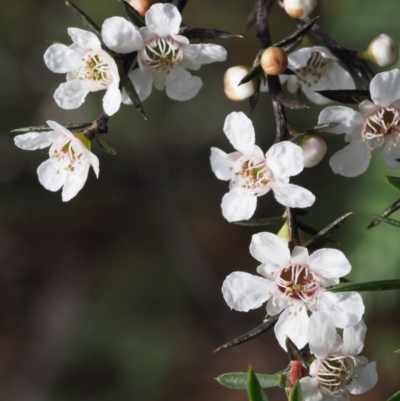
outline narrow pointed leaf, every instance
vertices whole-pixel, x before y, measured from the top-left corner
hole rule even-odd
[[[312,27],[318,17],[313,18],[296,31],[281,41],[273,45],[275,47],[279,47],[286,51],[287,51],[294,47],[301,42],[304,37]]]
[[[249,401],[268,401],[268,398],[265,393],[257,377],[251,367],[250,367],[248,371],[247,386],[247,390]]]
[[[248,82],[262,74],[263,74],[263,71],[260,65],[261,64],[256,63],[249,71],[243,79],[239,82],[238,86]]]
[[[242,226],[257,227],[267,226],[276,224],[282,222],[283,222],[284,218],[283,216],[279,216],[275,217],[258,219],[253,219],[238,221],[234,222],[234,224]]]
[[[295,99],[291,99],[287,98],[282,94],[284,93],[280,93],[279,95],[278,93],[277,100],[285,107],[291,109],[295,109],[299,110],[303,109],[307,109],[310,107],[305,104]]]
[[[390,397],[387,401],[400,401],[400,391],[397,392]]]
[[[269,316],[265,318],[262,324],[242,335],[217,348],[217,349],[213,351],[214,353],[219,351],[224,350],[243,343],[248,341],[262,334],[272,327],[273,327],[280,315],[274,316]]]
[[[299,228],[308,234],[313,235],[313,236],[319,233],[318,232],[318,231],[305,223],[301,221],[298,221],[297,223]],[[332,239],[331,239],[327,242],[338,244],[336,240]]]
[[[137,109],[144,118],[146,120],[147,120],[142,104],[132,82],[125,72],[121,71],[119,71],[120,73],[120,77],[122,85],[124,88],[129,97]]]
[[[339,122],[333,122],[329,123],[319,124],[314,126],[309,130],[314,131],[318,131],[320,132],[327,131],[339,125],[341,123]]]
[[[396,354],[400,354],[400,349],[396,350],[391,353]]]
[[[382,212],[379,216],[379,218],[384,218],[390,215],[399,209],[400,209],[400,199],[399,199]],[[375,226],[381,222],[381,220],[377,218],[371,222],[367,228],[368,229],[369,229]]]
[[[340,103],[347,104],[358,104],[365,100],[371,100],[369,90],[360,90],[356,89],[354,90],[331,90],[315,91],[318,93],[329,99]]]
[[[286,336],[286,340],[285,341],[287,349],[289,359],[291,360],[289,361],[298,361],[303,362],[304,360],[303,356],[301,352],[298,348],[288,336]]]
[[[137,26],[142,27],[146,25],[144,18],[141,16],[139,12],[126,1],[124,0],[120,0],[121,3],[124,9],[126,14],[131,22]]]
[[[257,86],[253,95],[249,98],[250,112],[252,114],[258,102],[260,91],[260,81],[258,78],[257,82]]]
[[[400,177],[396,177],[386,176],[385,178],[388,183],[394,188],[399,191],[400,191]]]
[[[81,21],[83,25],[96,35],[100,40],[102,40],[100,28],[82,11],[76,6],[69,1],[65,1],[65,3],[69,10]]]
[[[179,34],[188,38],[189,39],[196,39],[200,40],[211,39],[218,39],[237,38],[241,38],[243,36],[232,33],[215,29],[208,29],[192,27],[182,27],[179,32]]]
[[[383,222],[396,227],[400,227],[400,221],[390,218],[383,217],[379,216],[373,216],[377,218],[374,220],[378,220],[379,222]]]
[[[248,374],[245,372],[234,372],[230,373],[223,374],[215,379],[222,385],[229,388],[234,389],[243,390],[247,389],[247,380]],[[283,387],[287,387],[287,382],[285,377],[282,373],[273,375],[255,373],[262,388]]]
[[[392,280],[385,280],[375,281],[360,283],[347,283],[339,284],[335,286],[329,288],[329,292],[330,291],[335,293],[340,292],[359,291],[357,292],[366,291],[379,291],[396,290],[400,289],[400,279],[396,279]]]
[[[11,131],[17,133],[34,132],[49,131],[53,131],[53,129],[47,125],[44,125],[40,126],[33,126],[15,129]],[[70,123],[68,124],[62,124],[63,126],[64,127],[71,131],[81,131],[83,130],[92,124],[93,123]]]
[[[316,250],[321,248],[330,240],[331,240],[336,232],[344,222],[352,213],[352,211],[339,218],[329,225],[322,230],[304,245],[309,251],[311,253]]]
[[[291,391],[289,401],[303,401],[302,394],[301,386],[299,381],[296,381],[296,382]]]
[[[178,3],[178,9],[181,14],[182,12],[186,6],[188,2],[188,0],[179,0]]]
[[[99,135],[96,135],[95,137],[100,147],[107,153],[115,156],[118,155],[118,152],[107,144]]]

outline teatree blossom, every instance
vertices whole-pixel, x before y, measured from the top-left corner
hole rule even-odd
[[[339,122],[340,124],[327,132],[338,134],[345,134],[345,141],[350,143],[343,149],[334,154],[330,160],[330,166],[335,173],[348,177],[355,177],[365,172],[369,166],[371,155],[383,155],[387,164],[392,168],[400,168],[400,164],[397,160],[400,156],[400,149],[398,145],[400,138],[400,72],[397,68],[390,71],[379,73],[371,80],[370,87],[371,101],[365,100],[359,104],[359,112],[345,106],[333,106],[325,108],[320,114],[319,123]]]
[[[129,22],[125,20],[126,29],[132,32],[133,39],[126,44],[131,51],[137,51],[139,67],[130,72],[129,76],[133,83],[141,100],[145,100],[150,94],[153,86],[159,90],[165,89],[167,96],[172,99],[182,101],[189,100],[196,96],[202,86],[202,79],[192,76],[186,69],[198,70],[204,64],[226,60],[227,54],[225,49],[221,46],[213,44],[190,44],[187,38],[179,34],[182,18],[177,8],[171,4],[162,4],[158,3],[151,6],[145,15],[146,26],[139,29]],[[131,101],[125,92],[123,92],[123,102],[131,105]],[[133,37],[133,32],[140,32],[139,36]],[[112,49],[104,37],[106,45]]]
[[[296,93],[300,88],[308,99],[317,104],[325,104],[330,102],[330,100],[315,92],[317,91],[326,90],[355,89],[355,84],[350,74],[342,67],[338,63],[337,58],[332,55],[329,50],[323,47],[315,46],[300,49],[289,54],[288,57],[288,67],[296,74],[289,76],[287,81],[288,89],[291,93]]]
[[[268,232],[253,235],[250,247],[250,252],[255,259],[262,263],[256,270],[262,277],[243,272],[233,272],[225,280],[222,287],[223,296],[229,307],[244,312],[260,307],[263,303],[267,301],[266,309],[268,314],[272,316],[280,314],[278,321],[274,328],[277,339],[281,346],[286,350],[286,335],[290,338],[300,350],[308,342],[307,333],[309,321],[309,314],[318,311],[324,312],[330,315],[334,320],[336,327],[345,328],[359,323],[364,312],[364,306],[361,296],[355,292],[331,293],[326,288],[339,283],[339,278],[349,273],[351,269],[350,263],[341,251],[334,249],[319,249],[310,255],[305,247],[295,246],[291,254],[287,243],[276,235]]]
[[[37,170],[39,181],[47,190],[54,191],[58,191],[62,186],[62,200],[65,202],[71,200],[82,188],[86,181],[88,175],[90,164],[98,178],[99,172],[99,159],[90,150],[90,141],[82,134],[74,134],[59,124],[53,121],[47,121],[47,124],[54,130],[43,132],[31,132],[26,134],[15,136],[14,141],[16,146],[25,150],[31,150],[42,149],[50,146],[49,153],[50,159],[42,163]]]
[[[375,386],[378,380],[375,362],[368,363],[367,358],[357,355],[363,350],[365,334],[367,329],[365,323],[361,320],[358,324],[343,330],[343,339],[336,333],[335,324],[331,317],[321,312],[316,312],[311,316],[308,329],[308,338],[310,350],[316,357],[310,367],[310,376],[301,378],[300,383],[304,401],[330,401],[349,400],[349,394],[362,394]]]
[[[255,212],[258,196],[262,196],[272,190],[277,201],[285,206],[303,208],[311,206],[315,200],[315,196],[309,191],[297,185],[289,184],[289,177],[299,174],[304,169],[304,158],[302,149],[297,145],[287,141],[275,144],[264,154],[260,148],[255,145],[255,132],[251,120],[241,112],[233,112],[225,119],[224,131],[228,139],[237,152],[228,154],[217,148],[211,148],[211,167],[217,178],[226,181],[230,180],[230,191],[223,197],[221,206],[223,216],[229,221],[235,221],[249,219]]]

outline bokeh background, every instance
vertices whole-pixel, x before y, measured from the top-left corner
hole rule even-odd
[[[13,146],[13,128],[42,124],[49,119],[62,123],[91,121],[100,114],[102,93],[90,94],[82,108],[70,112],[57,107],[51,95],[64,77],[46,70],[42,53],[54,41],[70,43],[66,27],[82,27],[59,0],[26,0],[1,3],[0,96],[2,109],[0,147],[0,398],[5,401],[58,401],[197,400],[246,401],[246,393],[223,388],[213,379],[224,371],[245,371],[250,364],[259,372],[273,373],[285,367],[288,361],[271,331],[242,346],[213,355],[214,348],[258,325],[264,316],[263,309],[246,314],[228,310],[219,291],[225,276],[235,270],[254,272],[257,264],[247,251],[252,235],[261,230],[228,224],[220,213],[220,201],[228,186],[214,177],[209,165],[210,146],[217,146],[229,152],[231,148],[221,129],[227,113],[240,110],[249,115],[248,102],[234,103],[224,97],[221,78],[228,67],[239,64],[251,64],[258,47],[254,28],[245,29],[245,20],[254,2],[237,0],[190,0],[183,16],[187,25],[222,29],[244,35],[244,39],[217,41],[228,49],[228,61],[205,66],[197,74],[205,84],[196,99],[182,103],[169,100],[163,92],[154,91],[144,105],[149,120],[145,122],[134,108],[125,106],[110,120],[109,133],[104,139],[120,153],[119,157],[109,156],[93,143],[93,150],[100,158],[100,178],[96,180],[92,171],[82,192],[65,205],[59,193],[46,192],[37,181],[36,168],[46,157],[46,151],[25,152]],[[379,157],[373,160],[367,173],[355,180],[337,176],[329,170],[328,157],[344,145],[343,137],[325,134],[329,149],[325,161],[294,180],[316,193],[317,201],[304,221],[318,230],[348,211],[355,212],[336,237],[354,267],[349,278],[359,281],[400,277],[400,230],[382,224],[370,231],[365,230],[372,218],[400,196],[384,182],[384,175],[394,174]],[[385,32],[399,41],[398,0],[378,2],[371,0],[320,0],[315,14],[322,15],[318,23],[345,47],[361,50],[377,35]],[[360,397],[364,400],[385,400],[400,387],[400,356],[390,352],[400,347],[399,292],[363,294],[367,309],[365,317],[369,329],[364,354],[377,362],[380,380],[375,389]],[[274,141],[274,122],[268,93],[263,94],[252,116],[259,145],[266,150]],[[106,17],[124,14],[117,0],[76,0],[76,4],[100,24]],[[294,30],[296,25],[275,5],[271,22],[275,42]],[[313,105],[306,111],[287,112],[292,122],[300,127],[315,124],[320,108]],[[260,199],[256,217],[271,217],[282,213],[270,194]],[[272,401],[285,400],[282,390],[268,392]]]

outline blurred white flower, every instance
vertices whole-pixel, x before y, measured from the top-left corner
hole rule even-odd
[[[301,187],[289,183],[289,177],[299,174],[304,169],[304,158],[302,149],[297,145],[287,141],[275,144],[264,154],[260,148],[255,145],[255,133],[251,120],[241,112],[232,112],[227,116],[224,126],[224,131],[228,139],[237,152],[228,154],[217,148],[211,148],[211,167],[217,178],[226,181],[230,180],[230,191],[223,197],[221,206],[223,215],[228,221],[235,221],[249,219],[255,212],[258,196],[262,196],[272,190],[277,201],[285,206],[303,208],[311,206],[315,200],[315,196],[309,191]]]
[[[293,18],[305,18],[313,11],[317,4],[317,0],[283,0],[283,5],[288,15]]]
[[[366,100],[359,104],[359,112],[344,106],[333,106],[325,108],[320,114],[318,123],[340,122],[340,124],[327,132],[338,134],[345,134],[345,141],[351,143],[331,157],[330,166],[335,173],[348,177],[355,177],[365,172],[370,163],[371,155],[383,155],[387,164],[392,168],[400,168],[400,163],[396,160],[400,158],[400,146],[398,146],[400,139],[400,72],[397,68],[390,71],[379,73],[372,80],[370,84],[370,92],[372,101]]]
[[[321,137],[313,135],[305,135],[301,141],[300,146],[303,151],[305,163],[304,164],[306,168],[314,167],[320,163],[324,157],[327,151],[327,146],[325,142]]]
[[[243,66],[235,66],[230,68],[225,72],[224,79],[224,90],[225,94],[230,100],[237,101],[241,101],[246,99],[252,96],[255,92],[255,83],[251,80],[239,86],[240,81],[248,74],[250,68]]]
[[[42,163],[37,170],[39,181],[47,190],[56,192],[63,186],[62,195],[62,200],[65,202],[75,197],[82,188],[86,181],[91,164],[98,178],[99,173],[99,160],[88,148],[90,141],[81,134],[73,134],[68,130],[59,124],[53,121],[47,121],[47,124],[54,130],[43,132],[31,132],[26,134],[15,136],[14,141],[16,146],[25,150],[31,150],[42,149],[50,146],[49,153],[50,159]]]
[[[375,64],[381,67],[389,67],[397,63],[399,56],[399,50],[397,42],[392,38],[386,34],[382,34],[377,37],[370,43],[366,52],[365,56]]]

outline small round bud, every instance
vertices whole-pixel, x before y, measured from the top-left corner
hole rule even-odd
[[[389,67],[393,65],[398,61],[399,55],[399,51],[398,44],[389,36],[385,34],[381,34],[372,41],[369,45],[364,57],[368,59],[378,66],[383,67]]]
[[[283,4],[286,12],[290,17],[295,18],[305,18],[313,11],[317,4],[317,0],[284,0]]]
[[[224,79],[224,91],[228,99],[235,101],[241,101],[246,99],[250,97],[254,94],[255,90],[255,86],[252,80],[239,86],[240,81],[248,74],[249,68],[242,66],[236,66],[230,68],[225,72]]]
[[[134,8],[141,16],[144,16],[153,3],[153,1],[149,0],[127,0],[128,4]]]
[[[273,75],[273,76],[281,74],[287,69],[288,61],[287,55],[284,50],[278,47],[269,47],[263,51],[260,62],[263,70],[267,75]]]
[[[317,136],[309,135],[305,135],[301,141],[300,146],[302,148],[304,157],[304,166],[307,168],[313,167],[320,163],[324,157],[327,151],[327,146],[324,140]]]

